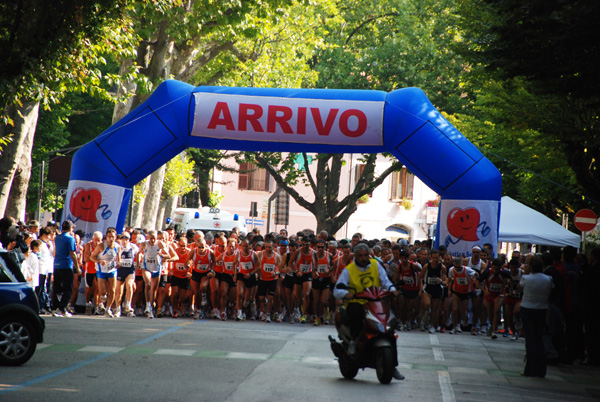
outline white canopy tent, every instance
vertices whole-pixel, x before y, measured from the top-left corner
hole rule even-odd
[[[576,248],[580,248],[580,236],[564,228],[544,215],[529,207],[505,195],[501,200],[501,208],[499,230],[499,242],[527,243],[551,246],[557,246],[562,247],[570,245]]]

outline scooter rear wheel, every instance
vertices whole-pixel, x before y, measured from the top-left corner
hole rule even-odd
[[[392,380],[394,369],[394,361],[391,347],[381,347],[376,349],[376,371],[378,379],[382,384],[389,384]]]

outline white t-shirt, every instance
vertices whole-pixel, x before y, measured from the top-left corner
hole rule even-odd
[[[523,289],[523,295],[521,303],[521,307],[533,309],[547,309],[550,293],[553,287],[553,283],[551,277],[542,273],[531,273],[531,274],[521,276],[520,284]]]
[[[29,286],[35,289],[39,284],[39,273],[40,265],[38,257],[36,253],[30,252],[29,256],[22,262],[21,268],[23,275]]]
[[[53,273],[54,257],[53,259],[52,253],[47,244],[43,241],[41,241],[40,249],[39,266],[39,275],[46,275],[49,273]]]

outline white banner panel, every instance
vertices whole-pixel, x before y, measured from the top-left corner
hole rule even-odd
[[[74,222],[76,230],[82,229],[86,234],[86,241],[90,240],[94,231],[100,231],[104,234],[108,227],[115,227],[118,233],[122,232],[122,228],[116,228],[119,211],[125,191],[123,187],[94,182],[78,180],[70,181],[63,211],[63,221],[68,219]]]
[[[200,92],[194,94],[196,105],[192,136],[238,140],[319,144],[377,146],[383,145],[383,119],[384,101],[331,100],[323,99],[289,98],[239,95]]]
[[[454,256],[462,255],[468,257],[472,255],[471,250],[474,245],[482,246],[486,243],[491,243],[496,256],[498,241],[498,223],[499,201],[461,200],[442,200],[440,206],[440,232],[440,239],[439,244],[445,244],[449,252]]]

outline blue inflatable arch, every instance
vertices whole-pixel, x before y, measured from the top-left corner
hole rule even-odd
[[[473,243],[489,242],[495,245],[501,192],[501,177],[495,166],[436,110],[419,88],[407,88],[390,92],[355,90],[196,87],[180,82],[171,80],[163,82],[145,102],[80,149],[74,155],[68,192],[63,217],[75,221],[78,228],[83,228],[87,235],[110,226],[123,227],[133,186],[188,147],[212,149],[332,153],[391,153],[441,197],[438,239],[453,248],[460,244],[468,250]],[[452,208],[453,216],[444,216],[444,203]],[[447,223],[451,226],[448,233],[442,232]]]

